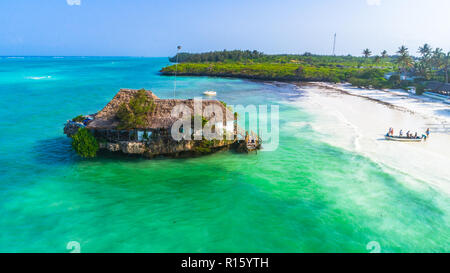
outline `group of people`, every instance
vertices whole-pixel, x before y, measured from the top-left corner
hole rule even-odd
[[[421,137],[419,137],[417,132],[414,133],[416,134],[413,134],[409,131],[408,130],[405,136],[403,134],[403,130],[400,130],[399,135],[398,137],[402,137],[414,139],[418,139]],[[429,137],[430,133],[430,129],[428,127],[426,131],[422,136],[425,140]],[[387,136],[394,137],[394,130],[391,126],[388,131]]]

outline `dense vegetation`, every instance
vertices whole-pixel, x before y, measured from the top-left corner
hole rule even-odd
[[[419,60],[415,62],[411,63],[406,62],[405,67],[412,67],[416,72],[416,74],[426,80],[434,80],[441,81],[447,83],[449,82],[450,53],[450,52],[445,53],[442,48],[437,48],[433,49],[430,45],[426,44],[419,48],[418,52],[421,56]]]
[[[79,115],[75,117],[71,120],[74,122],[82,122],[86,119],[85,118],[83,115]]]
[[[146,121],[148,113],[154,111],[155,105],[153,99],[147,95],[146,89],[140,89],[133,99],[132,98],[128,104],[122,103],[117,113],[117,117],[119,118],[120,122],[118,129],[132,129],[145,126]]]
[[[195,141],[193,149],[194,152],[201,154],[207,154],[212,152],[213,150],[214,145],[216,145],[217,140],[208,140],[203,137],[201,141]]]
[[[178,54],[178,62],[190,62],[194,63],[205,62],[214,62],[235,61],[241,61],[253,59],[259,59],[266,55],[255,50],[253,51],[248,50],[244,51],[238,50],[229,51],[223,50],[225,51],[219,51],[204,53],[196,54],[186,53],[182,53]],[[176,62],[176,56],[168,59],[172,62]]]
[[[350,56],[332,56],[314,55],[310,53],[305,53],[301,55],[293,54],[268,55],[255,50],[253,51],[247,50],[245,51],[237,50],[229,51],[225,50],[223,51],[219,51],[203,53],[178,53],[178,63],[239,63],[244,64],[261,63],[284,64],[300,64],[304,66],[329,67],[344,68],[355,67],[359,68],[366,67],[389,68],[395,68],[395,63],[392,62],[393,58],[387,56],[387,53],[382,57],[370,59],[366,58]],[[176,56],[168,59],[172,62],[176,62]]]
[[[365,80],[370,79],[374,82],[386,83],[387,82],[384,78],[384,74],[390,71],[389,69],[373,68],[367,68],[363,69],[351,67],[329,67],[307,66],[300,66],[297,64],[285,64],[263,63],[250,64],[234,63],[182,63],[178,65],[177,72],[180,75],[188,75],[201,76],[203,75],[225,77],[234,77],[254,79],[265,80],[292,81],[312,81],[341,82],[347,82],[353,79],[360,79]],[[162,69],[162,74],[174,74],[175,70],[175,66],[170,66]]]
[[[238,50],[228,51],[221,51],[195,54],[185,53],[179,53],[178,58],[179,62],[178,66],[167,66],[160,71],[164,74],[169,75],[175,74],[175,70],[180,75],[234,77],[264,80],[293,81],[315,81],[338,82],[346,82],[359,80],[358,85],[364,85],[385,86],[390,83],[383,76],[388,72],[396,71],[397,67],[393,59],[385,54],[381,57],[371,59],[369,56],[362,57],[346,56],[324,56],[314,55],[307,53],[300,55],[267,55],[257,51],[242,51]],[[169,59],[172,61],[176,60],[176,56]]]
[[[88,158],[92,158],[96,156],[99,146],[97,141],[93,135],[85,128],[79,128],[79,130],[72,137],[72,146],[75,151],[82,157]]]
[[[171,75],[176,73],[180,75],[207,76],[232,77],[266,80],[293,81],[349,82],[355,86],[379,88],[406,88],[412,85],[423,89],[423,81],[435,80],[448,82],[448,75],[450,64],[450,53],[445,54],[440,48],[434,50],[426,43],[423,47],[419,48],[420,58],[412,57],[405,46],[401,46],[394,56],[389,56],[386,50],[382,51],[379,55],[373,56],[370,49],[362,50],[362,57],[348,56],[321,56],[308,53],[297,55],[288,54],[280,55],[269,55],[256,51],[245,50],[221,51],[194,54],[188,53],[177,54],[179,63],[177,67],[173,65],[161,69],[162,74]],[[415,78],[414,82],[405,80],[406,76],[411,76]],[[387,73],[394,74],[391,78],[386,77]],[[169,59],[175,62],[176,56]]]

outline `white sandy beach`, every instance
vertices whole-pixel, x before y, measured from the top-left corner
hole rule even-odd
[[[304,97],[295,102],[314,115],[316,119],[311,125],[314,130],[321,133],[325,142],[357,153],[368,157],[379,164],[385,171],[395,170],[405,175],[404,184],[409,187],[431,187],[450,195],[450,118],[448,114],[450,110],[450,106],[432,101],[422,101],[416,98],[405,97],[378,90],[365,90],[343,86],[327,86],[338,89],[331,89],[321,85],[311,85],[300,89],[307,91]],[[427,142],[419,143],[404,143],[392,142],[384,140],[384,135],[389,127],[393,127],[396,135],[401,128],[405,133],[409,130],[413,133],[417,132],[421,135],[427,128],[431,128],[431,137]],[[373,98],[382,101],[391,105],[375,102]],[[349,95],[344,92],[357,95]]]
[[[369,98],[390,104],[395,107],[421,115],[436,121],[435,128],[433,129],[443,132],[450,133],[450,105],[437,100],[422,96],[412,94],[403,90],[387,90],[365,89],[354,87],[349,84],[313,83],[316,85],[334,89],[354,95]]]

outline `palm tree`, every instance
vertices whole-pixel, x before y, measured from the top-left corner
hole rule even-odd
[[[381,57],[384,59],[388,57],[388,54],[386,50],[383,50],[381,53]]]
[[[435,69],[439,69],[441,62],[443,58],[444,53],[443,49],[439,48],[436,48],[432,53],[432,59],[433,65],[437,68]]]
[[[432,53],[431,61],[433,66],[437,70],[443,69],[445,72],[445,83],[448,83],[449,80],[448,73],[450,66],[450,52],[446,53],[440,48],[436,48]]]
[[[374,59],[374,63],[377,64],[381,61],[381,57],[378,55],[376,55]]]
[[[447,54],[443,54],[443,59],[442,66],[445,72],[445,83],[448,84],[449,82],[449,76],[448,74],[450,66],[450,52],[445,53]]]
[[[419,72],[424,78],[429,79],[430,77],[431,72],[432,68],[432,62],[431,58],[432,54],[432,49],[430,45],[426,43],[421,47],[419,47],[418,51],[421,55],[420,63],[417,66]]]
[[[372,52],[367,48],[363,51],[362,55],[363,54],[366,59],[371,56]]]
[[[403,45],[402,45],[397,52],[397,53],[401,55],[398,57],[396,61],[398,65],[401,72],[401,73],[405,73],[407,69],[413,66],[413,61],[411,57],[409,54],[408,48]]]
[[[426,58],[430,56],[432,52],[432,49],[430,45],[426,43],[421,47],[419,47],[418,54],[419,52],[422,56],[422,58]]]
[[[414,68],[417,73],[418,74],[422,76],[426,79],[430,79],[430,70],[429,68],[424,62],[420,61],[421,62],[417,62],[414,64]]]
[[[432,53],[431,62],[434,70],[439,70],[442,65],[443,54],[444,54],[442,49],[440,48],[436,48]]]
[[[405,56],[403,55],[407,55],[409,54],[408,49],[408,48],[403,45],[402,45],[397,52],[399,54]]]

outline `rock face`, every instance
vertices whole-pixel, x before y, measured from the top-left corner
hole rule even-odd
[[[65,134],[70,137],[75,134],[78,130],[80,128],[85,126],[83,124],[70,121],[68,121],[65,125],[64,130],[64,134]]]
[[[107,150],[111,152],[116,152],[121,151],[120,145],[117,143],[101,142],[99,144],[99,148],[102,149]]]
[[[117,143],[107,143],[106,149],[112,152],[115,152],[120,151],[120,145]]]
[[[111,152],[116,152],[133,155],[139,155],[144,157],[151,158],[159,155],[163,155],[171,157],[177,157],[185,155],[197,155],[211,153],[215,151],[227,148],[234,144],[235,140],[219,140],[209,141],[206,146],[202,141],[188,140],[175,141],[164,134],[160,135],[155,134],[153,138],[142,141],[131,140],[127,141],[110,141],[106,140],[101,137],[97,138],[100,150],[105,150]],[[64,132],[68,137],[72,137],[83,125],[80,123],[69,121],[65,124]]]
[[[146,150],[145,144],[141,142],[123,141],[119,143],[120,149],[123,153],[128,154],[144,154],[144,153]],[[113,146],[112,144],[111,147]]]
[[[187,141],[171,142],[168,146],[166,142],[162,141],[143,142],[131,141],[120,141],[119,143],[105,142],[99,143],[99,148],[111,152],[119,152],[132,155],[140,155],[144,157],[151,158],[160,155],[164,155],[173,157],[177,157],[183,154],[203,154],[226,148],[227,148],[235,142],[226,140],[216,141],[212,145],[208,146],[210,152],[198,151],[196,148],[198,144],[194,141]]]
[[[177,157],[207,154],[230,147],[237,142],[238,129],[237,124],[237,117],[224,103],[217,100],[203,100],[198,104],[192,99],[185,100],[177,99],[160,99],[150,91],[144,90],[148,100],[153,104],[154,108],[143,116],[143,124],[123,127],[120,122],[119,113],[122,105],[129,105],[134,98],[142,95],[142,90],[121,89],[107,105],[99,112],[84,117],[83,123],[68,121],[64,128],[64,133],[71,138],[81,127],[85,127],[97,141],[101,150],[132,155],[137,155],[150,158],[160,155],[172,157]],[[224,130],[229,139],[234,134],[233,140],[207,140],[203,137],[199,140],[185,140],[177,141],[172,135],[172,129],[183,117],[182,113],[173,115],[173,111],[180,108],[191,110],[187,120],[195,123],[196,107],[201,109],[202,125],[205,120],[219,130]],[[192,136],[196,133],[193,128],[189,128]],[[184,126],[179,128],[181,132],[186,132]]]

